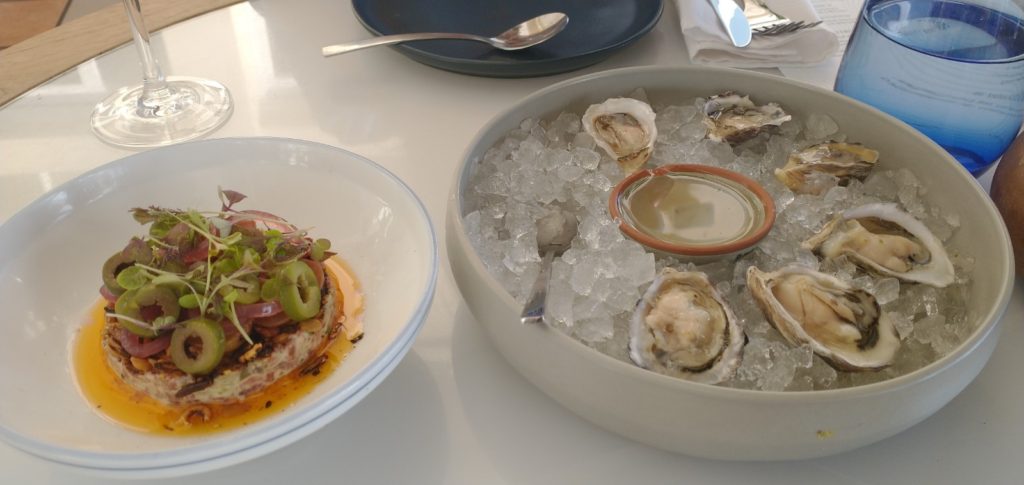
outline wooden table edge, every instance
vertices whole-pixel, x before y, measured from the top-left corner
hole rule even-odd
[[[131,36],[124,7],[119,3],[102,9],[20,42],[0,52],[0,108],[37,86],[58,76],[86,61],[131,41]],[[242,0],[141,0],[146,26],[153,32],[181,21],[237,3]]]

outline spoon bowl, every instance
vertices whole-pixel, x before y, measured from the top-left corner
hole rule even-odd
[[[507,51],[521,50],[547,41],[562,31],[568,23],[569,19],[566,14],[558,12],[552,12],[535,17],[520,23],[493,37],[486,37],[477,35],[460,33],[414,33],[383,36],[358,42],[326,46],[322,48],[322,56],[328,57],[376,46],[394,44],[412,41],[445,39],[477,41],[489,44],[495,48]]]

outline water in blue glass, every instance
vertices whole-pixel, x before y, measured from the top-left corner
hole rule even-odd
[[[977,5],[945,0],[867,0],[844,56],[835,87],[836,91],[872,105],[910,124],[942,146],[972,173],[978,175],[1002,154],[1016,135],[1024,118],[1024,23],[1018,17]]]

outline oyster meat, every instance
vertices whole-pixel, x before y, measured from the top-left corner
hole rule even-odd
[[[629,173],[639,169],[650,158],[657,135],[654,110],[646,103],[632,98],[610,98],[602,103],[591,105],[582,116],[582,123],[585,131],[593,137],[597,145],[617,161],[624,172]]]
[[[819,173],[827,174],[837,177],[841,186],[847,185],[852,178],[863,180],[878,161],[878,152],[858,144],[831,141],[814,145],[793,153],[789,157],[787,163],[783,168],[775,170],[775,177],[796,193],[820,195],[824,188],[811,182],[812,174]]]
[[[708,129],[707,137],[714,141],[725,141],[733,146],[754,137],[767,127],[772,126],[778,126],[787,121],[791,120],[791,116],[785,113],[777,103],[771,103],[761,106],[756,106],[746,95],[742,96],[733,92],[725,92],[708,99],[704,106],[704,122]]]
[[[836,369],[850,371],[878,370],[891,364],[900,343],[891,320],[870,293],[855,288],[834,277],[800,266],[789,266],[778,271],[767,273],[751,266],[747,273],[747,284],[758,305],[769,321],[787,341],[794,345],[809,345],[813,351]]]
[[[703,383],[715,384],[729,379],[740,365],[746,338],[731,310],[703,272],[681,272],[667,267],[661,272],[642,297],[630,322],[629,356],[639,366],[663,374]]]
[[[862,268],[909,282],[923,283],[941,288],[947,286],[954,281],[954,268],[942,243],[925,225],[892,203],[878,203],[865,205],[847,210],[827,224],[821,231],[804,242],[803,247],[814,251],[824,258],[833,259],[845,255]]]

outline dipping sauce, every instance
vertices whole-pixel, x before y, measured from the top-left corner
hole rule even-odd
[[[224,431],[245,426],[280,412],[311,392],[316,385],[327,378],[341,363],[354,346],[350,339],[362,332],[363,297],[358,282],[345,264],[332,257],[324,262],[325,270],[343,296],[339,301],[345,320],[338,336],[322,353],[328,358],[315,372],[301,374],[304,365],[275,382],[264,390],[234,403],[202,405],[169,406],[133,389],[121,381],[109,367],[101,342],[106,320],[104,299],[96,304],[90,313],[89,321],[83,325],[74,344],[72,359],[77,386],[94,411],[105,419],[135,431],[177,436],[201,434]],[[206,423],[187,419],[189,411],[200,406],[209,408],[211,418]]]
[[[690,261],[707,261],[741,253],[751,249],[768,234],[775,220],[774,202],[766,190],[756,182],[738,173],[717,167],[692,164],[675,164],[635,172],[625,177],[611,192],[609,199],[609,214],[625,235],[652,250]]]
[[[639,230],[659,240],[677,245],[694,246],[706,246],[726,244],[744,238],[764,223],[764,211],[755,195],[735,182],[711,174],[695,172],[674,172],[649,177],[627,189],[620,200],[623,215]]]

